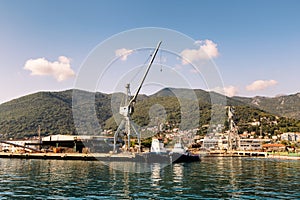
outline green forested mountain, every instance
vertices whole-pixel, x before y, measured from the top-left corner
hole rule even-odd
[[[36,136],[39,124],[43,135],[58,134],[79,134],[100,133],[101,127],[107,129],[116,129],[117,125],[115,118],[118,122],[118,109],[125,95],[120,93],[112,94],[94,93],[77,90],[69,90],[60,92],[40,92],[32,94],[4,103],[0,105],[0,137],[5,138],[19,138]],[[227,98],[219,94],[198,89],[193,91],[188,89],[178,89],[166,88],[150,96],[142,95],[138,98],[133,116],[133,120],[138,124],[144,126],[150,123],[157,123],[150,120],[153,118],[157,119],[162,115],[171,128],[175,127],[180,124],[180,128],[197,127],[204,127],[211,121],[213,113],[211,113],[211,99],[213,99],[213,103],[221,104],[219,111],[225,109],[223,104],[225,99],[227,105],[231,105],[235,106],[237,118],[236,121],[241,128],[241,130],[258,131],[258,127],[249,126],[249,122],[258,121],[263,117],[264,119],[264,130],[273,133],[277,131],[299,130],[300,125],[299,120],[299,95],[293,95],[274,98],[257,97],[253,98],[245,98],[241,97]],[[197,108],[200,117],[192,115]],[[282,116],[294,117],[294,119],[289,119]],[[272,125],[275,120],[277,124]],[[195,103],[195,98],[197,101],[197,106]],[[187,119],[182,122],[182,118]],[[159,116],[150,116],[154,114]],[[222,123],[226,123],[223,119]]]
[[[37,135],[38,125],[40,125],[42,129],[42,132],[51,133],[55,132],[58,133],[69,133],[75,130],[74,128],[71,111],[72,99],[72,91],[67,91],[63,92],[40,92],[22,97],[0,105],[0,129],[1,133],[5,138],[10,137],[19,137]]]
[[[73,90],[66,90],[68,91],[56,92],[40,92],[32,94],[7,102],[0,105],[0,133],[3,138],[20,138],[33,136],[37,135],[38,127],[40,125],[42,135],[59,134],[76,134],[76,130],[74,124],[72,110],[72,98]],[[109,108],[110,100],[110,95],[97,93],[95,95],[95,105],[98,109],[97,116],[99,120],[102,124],[111,116],[111,112]],[[83,99],[86,94],[90,94],[89,92],[79,91]],[[87,122],[90,118],[86,118]]]

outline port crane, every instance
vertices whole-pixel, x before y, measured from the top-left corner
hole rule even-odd
[[[228,150],[231,151],[234,149],[238,149],[240,146],[240,139],[238,133],[238,128],[235,122],[234,121],[234,110],[232,106],[229,106],[228,109],[228,120],[229,124],[228,139]]]
[[[162,42],[161,40],[157,45],[157,46],[152,55],[147,68],[142,78],[139,86],[134,96],[131,99],[130,92],[130,84],[126,84],[126,93],[125,106],[120,106],[119,113],[123,118],[117,129],[117,130],[114,135],[114,147],[113,152],[116,153],[117,149],[116,145],[118,137],[122,130],[124,130],[127,135],[127,150],[129,150],[130,146],[130,137],[134,135],[135,136],[137,137],[139,145],[138,152],[142,151],[141,150],[141,135],[138,130],[137,128],[132,121],[131,117],[134,111],[134,107],[137,99],[137,97],[142,87],[145,80],[152,65]],[[133,132],[130,132],[132,128]],[[126,145],[126,140],[125,142],[125,147]]]

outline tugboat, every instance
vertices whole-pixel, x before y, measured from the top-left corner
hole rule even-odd
[[[187,149],[184,148],[180,139],[179,142],[175,143],[174,147],[172,151],[168,151],[164,148],[164,144],[163,143],[160,139],[154,138],[152,140],[151,148],[151,152],[145,153],[143,153],[143,157],[144,157],[146,162],[157,163],[172,163],[189,162],[193,162],[200,161],[200,157],[197,155],[190,154]]]
[[[142,154],[146,162],[155,163],[159,163],[172,162],[172,161],[170,157],[169,153],[164,147],[164,145],[161,139],[156,138],[152,138],[152,140],[150,152],[144,153]]]
[[[200,161],[200,159],[199,155],[196,155],[192,154],[185,148],[184,147],[181,141],[181,137],[178,142],[176,142],[171,152],[170,153],[171,159],[172,157],[172,162],[176,163],[185,162],[191,162]]]

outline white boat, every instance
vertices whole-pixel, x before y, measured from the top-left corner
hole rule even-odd
[[[167,153],[167,151],[165,147],[164,146],[163,142],[160,140],[156,138],[152,138],[151,149],[150,151],[152,152],[159,153]]]
[[[168,162],[172,163],[185,162],[192,162],[199,161],[200,157],[197,155],[193,155],[188,152],[184,147],[181,141],[177,142],[171,152],[166,150],[162,141],[156,138],[153,138],[152,141],[151,148],[151,152],[143,154],[147,162]]]
[[[187,151],[187,149],[185,149],[181,141],[181,139],[179,139],[179,141],[175,143],[175,144],[172,150],[173,153],[178,153],[185,154]]]

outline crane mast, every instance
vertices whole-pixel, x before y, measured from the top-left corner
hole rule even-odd
[[[134,134],[137,136],[139,145],[138,151],[140,152],[141,144],[141,138],[140,134],[137,129],[133,123],[131,119],[131,115],[133,114],[134,110],[134,106],[136,102],[137,98],[138,95],[141,89],[150,69],[154,61],[158,51],[162,42],[161,40],[157,45],[156,49],[152,55],[147,68],[142,78],[139,86],[134,96],[129,100],[130,96],[129,93],[130,89],[130,85],[128,83],[126,86],[127,93],[126,97],[125,106],[121,106],[119,112],[123,117],[124,117],[115,133],[114,138],[114,148],[113,152],[116,153],[116,142],[119,134],[121,130],[125,129],[125,131],[127,135],[127,150],[129,150],[130,146],[130,136]],[[131,132],[131,128],[133,129],[134,133],[132,134]]]

